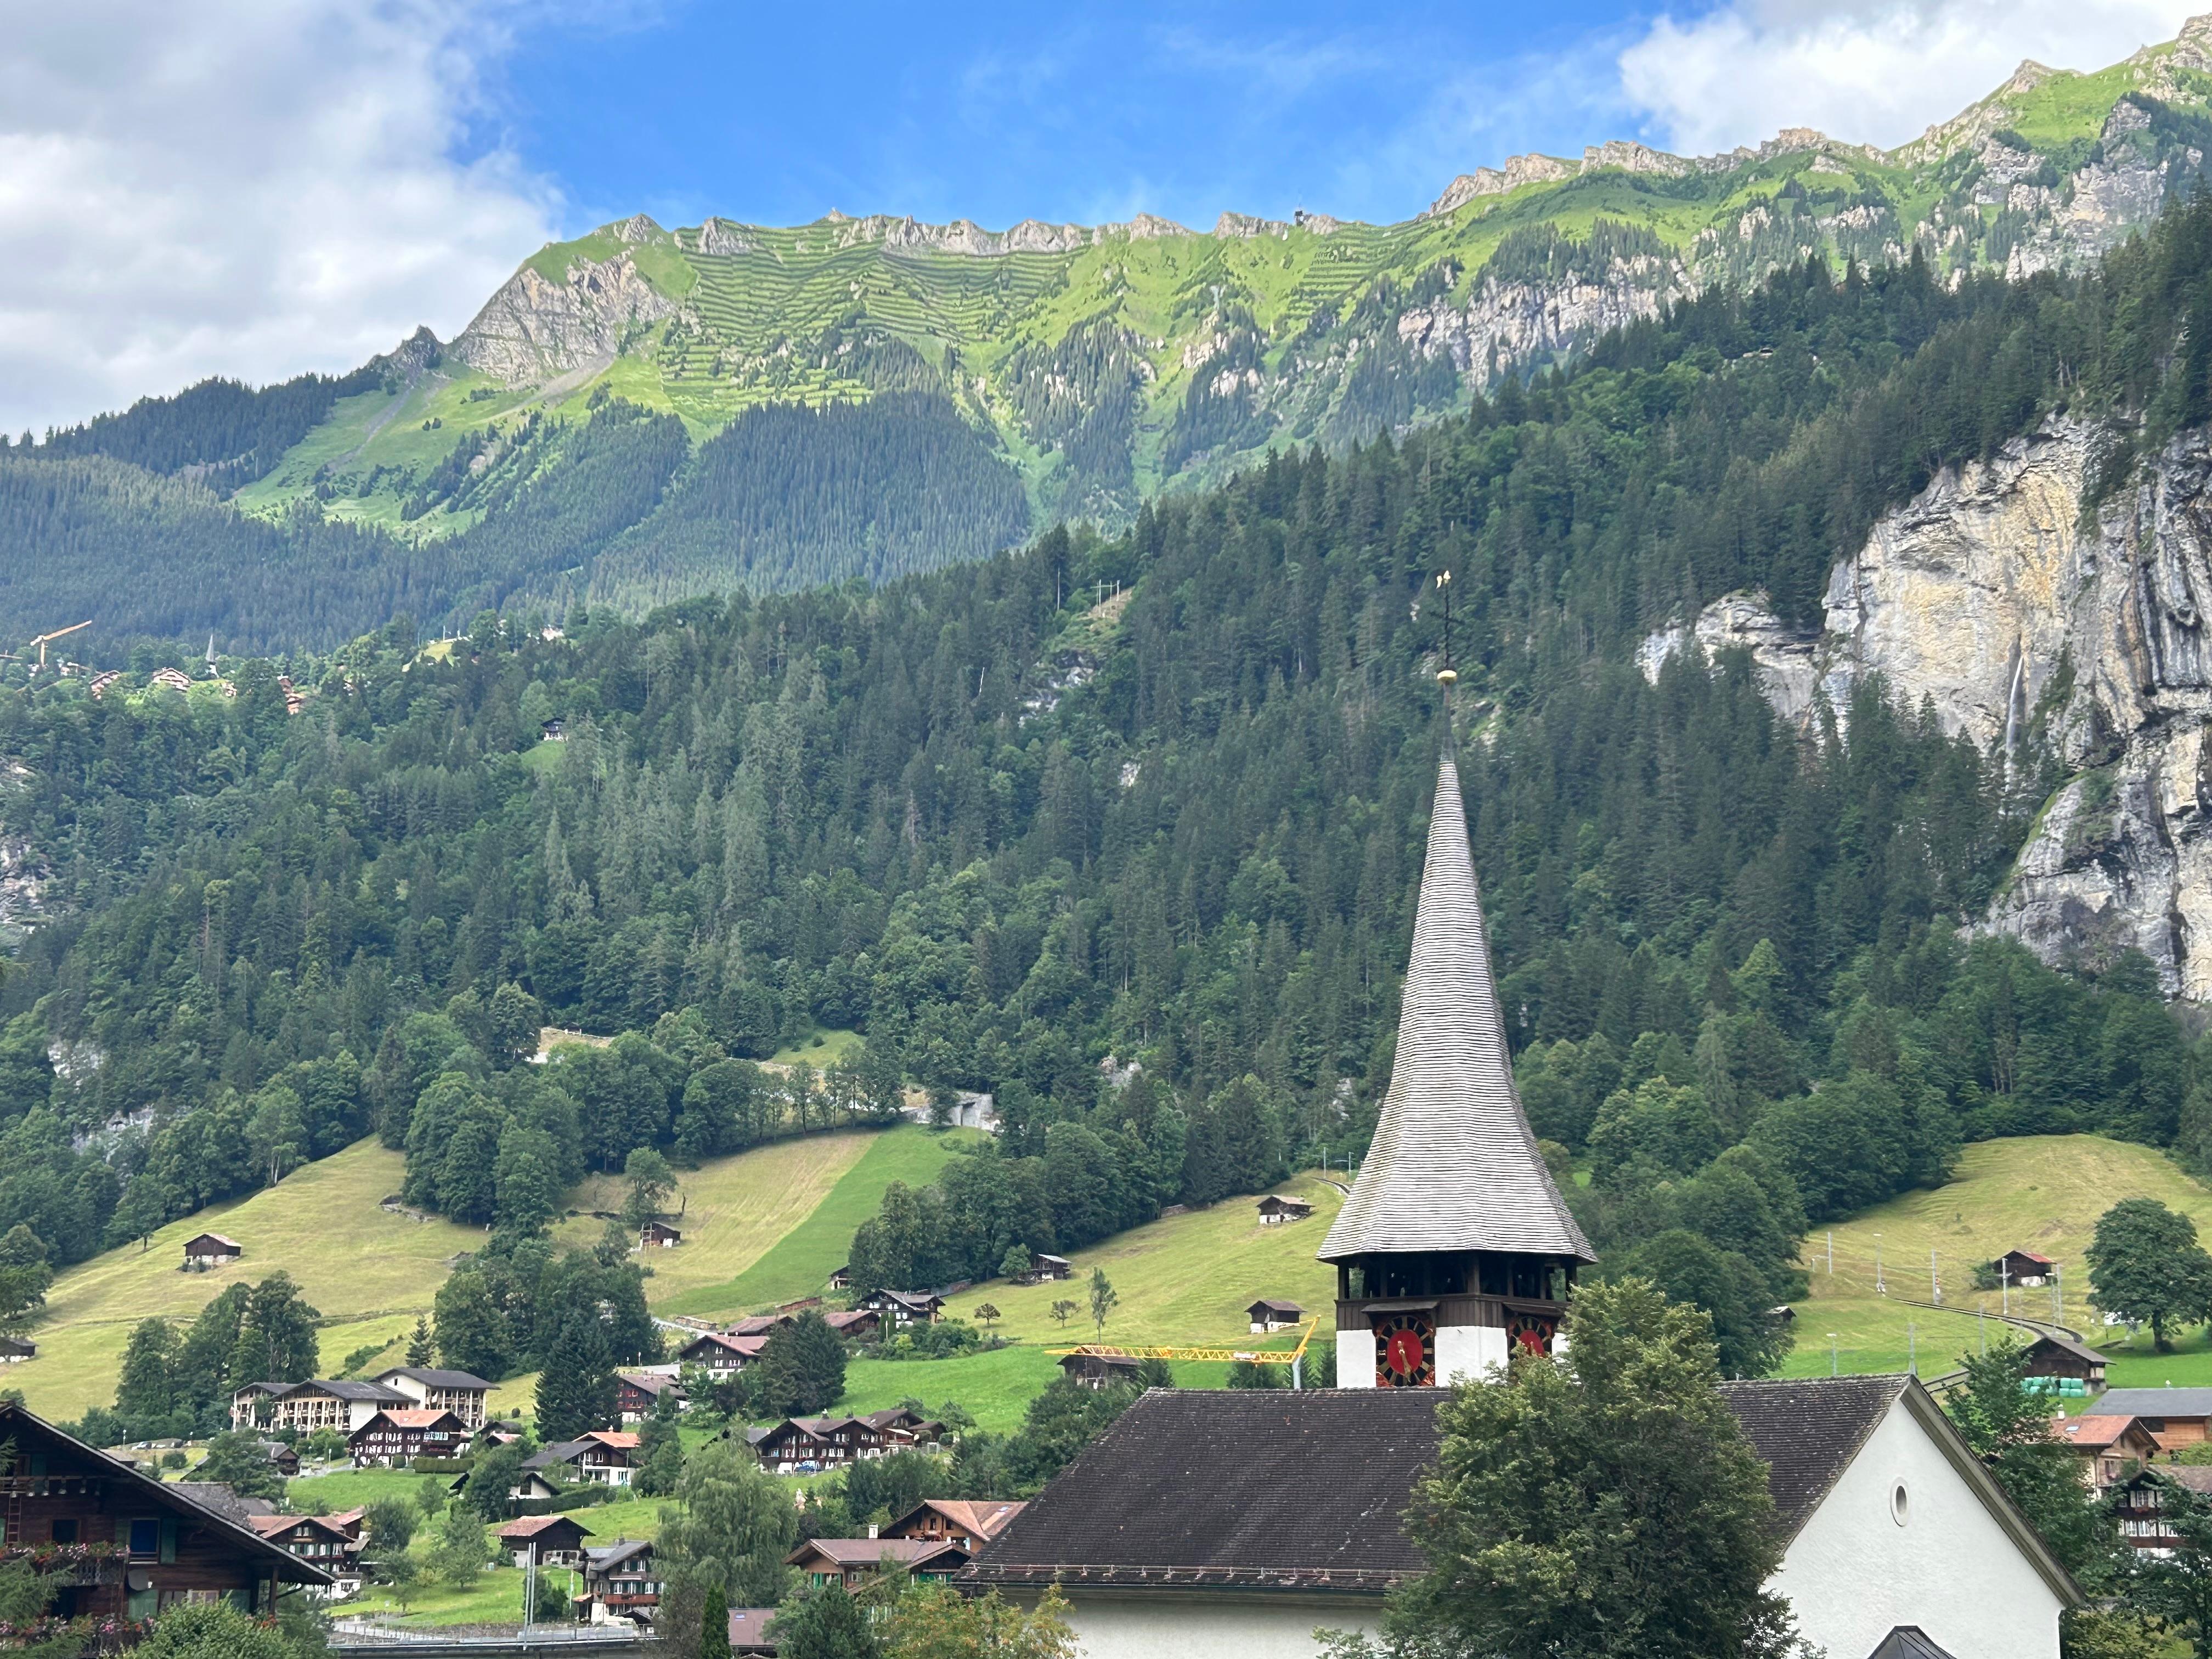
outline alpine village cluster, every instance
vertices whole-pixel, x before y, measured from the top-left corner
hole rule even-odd
[[[833,214],[802,228],[623,220],[534,255],[451,343],[424,330],[349,375],[203,386],[1,447],[0,983],[0,1653],[188,1659],[641,1651],[696,1659],[2212,1659],[2212,17],[2093,76],[2027,64],[1986,100],[1891,151],[1808,131],[1702,159],[1618,143],[1462,177],[1419,219],[948,227]]]

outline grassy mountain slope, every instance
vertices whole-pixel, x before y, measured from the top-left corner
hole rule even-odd
[[[31,1408],[52,1418],[76,1418],[89,1405],[111,1403],[120,1357],[132,1325],[150,1316],[187,1321],[231,1283],[289,1271],[325,1318],[320,1346],[325,1370],[336,1368],[346,1354],[379,1340],[397,1342],[430,1305],[450,1256],[480,1246],[482,1233],[438,1219],[419,1222],[379,1206],[401,1183],[403,1158],[370,1139],[295,1172],[279,1185],[171,1224],[153,1235],[149,1249],[125,1245],[63,1273],[48,1294],[48,1317],[32,1334],[40,1346],[37,1358],[11,1368],[7,1382],[23,1389]],[[179,1272],[182,1242],[205,1230],[222,1232],[245,1245],[245,1258],[228,1269],[197,1273]]]
[[[1834,1228],[1834,1273],[1828,1273],[1826,1230],[1814,1232],[1805,1250],[1812,1296],[1797,1305],[1797,1347],[1783,1369],[1786,1375],[1824,1375],[1830,1366],[1829,1332],[1835,1333],[1838,1364],[1845,1371],[1897,1370],[1907,1364],[1915,1326],[1921,1373],[1939,1374],[1983,1339],[1977,1311],[2000,1312],[2001,1293],[1972,1289],[1972,1267],[2016,1247],[2052,1257],[2062,1265],[2063,1323],[2112,1348],[2110,1379],[2115,1387],[2212,1383],[2212,1347],[2198,1331],[2172,1356],[2154,1356],[2148,1334],[2129,1346],[2090,1308],[2085,1252],[2099,1215],[2123,1198],[2150,1196],[2187,1215],[2212,1235],[2212,1192],[2154,1149],[2087,1134],[1987,1140],[1965,1148],[1954,1181],[1937,1189],[1911,1192]],[[2013,1292],[2012,1310],[2033,1318],[2053,1317],[2050,1290]],[[1929,1250],[1936,1252],[1946,1311],[1905,1305],[1929,1300]],[[1875,1293],[1877,1238],[1887,1297]],[[2004,1328],[1991,1322],[1987,1339],[1997,1341]]]
[[[0,514],[0,629],[44,628],[83,606],[110,636],[212,630],[234,647],[321,642],[380,624],[394,609],[449,625],[514,598],[556,608],[580,598],[637,611],[691,591],[882,578],[987,552],[1059,517],[1121,523],[1157,492],[1204,484],[1288,442],[1338,447],[1449,412],[1498,374],[1529,372],[1713,282],[1746,282],[1814,252],[1869,265],[1923,257],[1941,271],[2077,266],[2094,259],[2196,179],[2212,145],[2212,24],[2191,23],[2178,40],[2090,75],[2027,66],[1992,95],[1912,143],[1886,152],[1796,130],[1755,150],[1692,161],[1612,143],[1573,160],[1531,156],[1457,180],[1429,213],[1395,226],[1224,217],[1209,233],[1152,220],[1095,228],[1025,224],[1003,234],[881,216],[772,228],[719,220],[669,231],[641,216],[539,250],[448,346],[422,333],[342,381],[305,380],[252,394],[213,384],[51,437],[36,462],[68,456],[238,492],[229,502],[77,487],[59,511]],[[672,420],[610,450],[591,416],[613,398]],[[142,550],[178,544],[204,570],[183,585]],[[21,451],[0,457],[0,500],[22,495]],[[358,543],[310,538],[325,523],[382,532]]]

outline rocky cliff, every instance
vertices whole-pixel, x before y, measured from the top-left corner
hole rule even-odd
[[[1994,460],[1947,471],[1910,504],[1880,521],[1858,554],[1833,570],[1819,637],[1794,637],[1752,595],[1734,595],[1645,641],[1641,659],[1650,674],[1692,635],[1709,649],[1737,645],[1751,650],[1771,702],[1792,719],[1808,720],[1821,696],[1840,708],[1857,684],[1878,674],[1893,697],[1932,707],[1947,730],[1965,735],[2025,777],[2051,756],[2063,779],[2045,803],[1985,924],[2017,935],[2050,961],[2095,961],[2124,947],[2142,950],[2172,994],[2212,1001],[2212,760],[2204,740],[2212,715],[2212,438],[2202,430],[2177,438],[2132,486],[2083,524],[2082,501],[2094,441],[2086,427],[2063,419],[2007,447]]]

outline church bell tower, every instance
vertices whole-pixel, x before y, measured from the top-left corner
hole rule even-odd
[[[1487,1376],[1516,1351],[1550,1353],[1576,1272],[1596,1258],[1552,1178],[1517,1097],[1472,861],[1450,728],[1451,669],[1438,674],[1444,689],[1444,731],[1392,1076],[1369,1154],[1318,1255],[1338,1268],[1336,1385],[1343,1388],[1437,1386]]]

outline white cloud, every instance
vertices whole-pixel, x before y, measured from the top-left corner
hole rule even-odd
[[[553,234],[557,198],[496,142],[461,160],[472,123],[485,118],[481,78],[507,44],[495,15],[470,0],[74,0],[13,7],[0,38],[0,424],[10,430],[70,421],[218,373],[258,382],[356,365],[425,322],[449,338],[517,262]]]
[[[2096,70],[2118,61],[2146,43],[2172,39],[2199,0],[1737,0],[1693,19],[1663,15],[1619,60],[1623,91],[1649,118],[1653,137],[1680,153],[1709,153],[1768,138],[1784,126],[1814,126],[1842,139],[1895,146],[1990,94],[2026,58],[2063,69]]]

